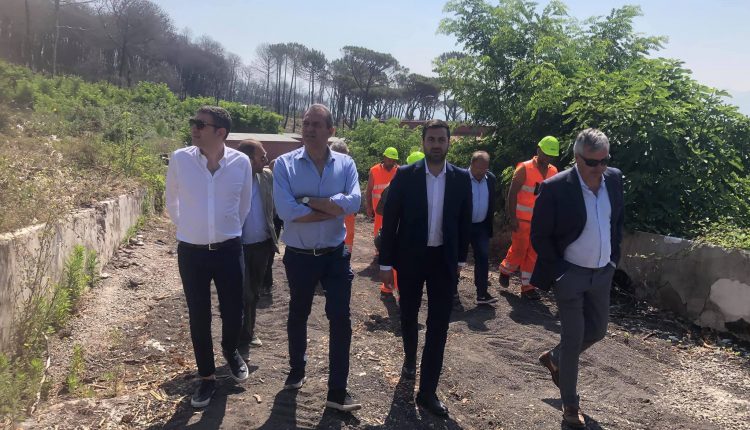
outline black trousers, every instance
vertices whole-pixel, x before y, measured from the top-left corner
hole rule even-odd
[[[222,337],[221,344],[223,352],[228,353],[236,349],[242,323],[243,303],[243,265],[242,247],[240,241],[236,240],[230,245],[214,250],[192,248],[182,243],[178,244],[178,265],[189,312],[189,322],[192,342],[199,375],[205,377],[215,374],[215,366],[211,331],[212,313],[210,288],[212,279],[216,287],[222,324]]]
[[[418,342],[418,315],[421,305],[423,288],[426,282],[428,302],[425,342],[422,355],[419,392],[426,394],[435,394],[442,368],[445,346],[452,307],[452,299],[454,287],[450,270],[456,270],[456,267],[449,268],[445,261],[442,247],[427,247],[425,263],[420,267],[397,271],[400,300],[401,324],[406,364],[415,364]]]
[[[307,359],[306,353],[307,341],[307,322],[311,309],[316,285],[320,282],[325,292],[325,312],[329,322],[329,372],[328,389],[346,389],[348,379],[351,338],[352,334],[350,314],[350,304],[353,275],[350,265],[350,255],[343,243],[336,250],[324,255],[316,256],[297,253],[287,247],[283,259],[289,284],[290,296],[287,330],[289,346],[289,360],[292,371],[304,373]]]
[[[243,245],[245,272],[243,287],[243,299],[244,303],[243,310],[243,323],[238,344],[240,348],[248,348],[253,337],[256,320],[256,312],[261,290],[267,269],[269,258],[273,258],[274,252],[274,243],[272,239],[267,239],[266,241],[250,244]]]

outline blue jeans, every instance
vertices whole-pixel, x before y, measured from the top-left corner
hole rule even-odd
[[[311,309],[316,285],[320,282],[325,291],[326,302],[325,310],[329,323],[329,375],[328,386],[329,390],[346,389],[349,370],[349,357],[352,332],[350,314],[350,304],[353,275],[350,265],[350,255],[343,243],[339,248],[325,255],[316,256],[298,253],[287,248],[283,258],[290,291],[290,299],[287,326],[290,368],[295,372],[304,372],[306,361],[307,333],[307,322]]]
[[[243,321],[243,274],[244,264],[241,244],[238,239],[235,245],[225,247],[217,250],[199,249],[189,247],[182,244],[178,244],[178,265],[189,314],[190,332],[199,375],[203,377],[212,376],[215,372],[215,367],[211,329],[212,316],[210,287],[212,279],[216,287],[222,324],[222,350],[226,353],[232,353],[236,348]]]
[[[471,229],[470,240],[470,244],[472,248],[474,260],[474,281],[477,293],[477,297],[487,294],[488,286],[488,273],[489,269],[488,258],[489,242],[490,236],[486,226],[482,223],[473,223]]]

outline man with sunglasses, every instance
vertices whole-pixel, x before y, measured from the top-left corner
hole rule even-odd
[[[576,389],[580,353],[602,339],[606,335],[609,313],[610,284],[619,260],[624,214],[622,175],[618,169],[608,167],[610,145],[607,136],[599,130],[590,128],[579,133],[574,144],[575,166],[542,183],[531,223],[531,241],[538,254],[538,260],[532,275],[532,283],[539,288],[548,289],[553,286],[561,324],[559,345],[539,356],[539,362],[550,371],[553,381],[560,388],[564,421],[574,428],[585,428],[585,422]]]
[[[188,308],[190,330],[200,382],[191,399],[192,407],[204,407],[208,405],[216,389],[215,365],[211,329],[212,312],[210,286],[213,279],[217,292],[222,323],[222,351],[230,369],[230,376],[237,382],[248,379],[248,368],[236,349],[243,322],[243,296],[242,225],[250,210],[253,179],[250,161],[246,155],[225,146],[224,142],[231,128],[231,117],[225,109],[214,106],[205,106],[198,109],[194,118],[190,119],[192,146],[176,150],[171,156],[166,181],[166,205],[171,219],[176,226],[176,235],[178,242],[178,265]]]

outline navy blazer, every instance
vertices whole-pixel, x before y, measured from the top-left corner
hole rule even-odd
[[[564,250],[579,237],[583,230],[587,219],[586,209],[579,177],[576,169],[570,168],[546,180],[541,184],[535,204],[531,225],[531,242],[538,257],[530,282],[533,286],[546,290],[567,270],[570,264],[564,260]],[[622,173],[617,169],[610,167],[604,172],[605,182],[611,206],[611,261],[618,265],[620,258],[620,249],[624,220],[624,203]]]
[[[413,164],[399,167],[395,176],[390,183],[388,197],[384,206],[379,265],[392,266],[400,273],[418,275],[428,262],[425,261],[428,236],[428,206],[426,180],[426,163],[424,159]],[[458,262],[466,262],[470,237],[472,209],[472,192],[469,172],[447,162],[446,169],[446,179],[443,212],[443,246],[445,258],[443,262],[434,262],[434,264],[444,264],[448,266],[454,282],[458,280],[456,270]]]
[[[488,190],[489,197],[487,214],[484,220],[481,222],[491,238],[493,234],[494,219],[496,199],[495,193],[496,185],[496,177],[492,172],[488,171],[486,175]]]

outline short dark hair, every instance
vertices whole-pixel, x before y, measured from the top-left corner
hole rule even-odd
[[[450,127],[445,121],[437,119],[433,119],[428,121],[423,125],[422,132],[422,141],[424,141],[428,129],[444,128],[446,131],[448,139],[450,140]]]
[[[254,157],[257,146],[262,145],[262,143],[254,139],[247,139],[240,142],[237,148],[237,150],[243,153],[251,158]]]
[[[230,132],[232,123],[231,116],[227,110],[218,106],[211,106],[207,105],[201,107],[197,110],[196,114],[201,114],[199,113],[207,114],[211,116],[214,124],[216,125],[216,128],[222,128],[226,129],[226,135],[224,136],[225,140]]]

